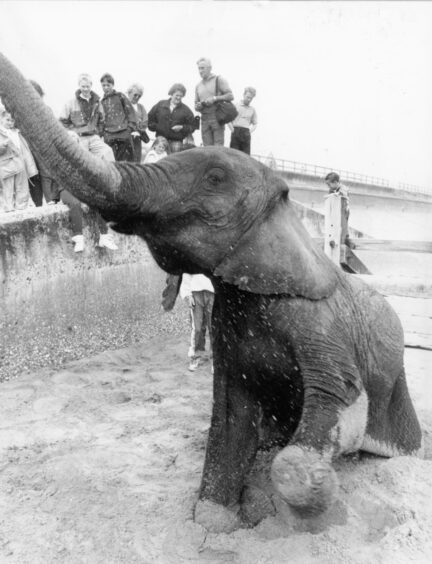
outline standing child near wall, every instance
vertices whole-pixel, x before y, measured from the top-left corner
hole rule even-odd
[[[28,206],[30,195],[28,179],[38,173],[37,169],[27,143],[16,128],[12,117],[4,108],[0,108],[0,173],[2,180],[0,191],[0,212],[7,212],[24,209]]]
[[[212,357],[211,324],[212,311],[214,300],[214,288],[209,278],[202,274],[198,274],[192,275],[184,273],[180,290],[180,296],[188,301],[191,315],[191,342],[188,354],[190,359],[189,370],[194,371],[198,368],[201,358],[201,354],[205,349],[205,342],[203,336],[203,325],[207,326],[209,342],[209,356]]]
[[[341,197],[342,213],[342,236],[341,241],[349,247],[353,246],[349,238],[348,229],[348,221],[350,213],[349,204],[349,189],[341,183],[339,174],[335,172],[330,172],[325,176],[325,181],[329,189],[329,194],[336,194]]]

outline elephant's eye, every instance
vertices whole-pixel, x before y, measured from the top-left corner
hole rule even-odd
[[[213,185],[216,185],[223,181],[225,177],[225,173],[223,169],[217,168],[213,168],[207,173],[206,178],[209,183]]]

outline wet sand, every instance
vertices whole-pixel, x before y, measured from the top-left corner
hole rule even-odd
[[[1,481],[0,492],[0,562],[22,564],[72,563],[81,564],[177,564],[181,563],[296,564],[399,563],[432,562],[432,387],[430,370],[432,351],[414,347],[432,344],[430,327],[432,300],[410,301],[399,297],[394,300],[407,332],[406,366],[410,390],[425,432],[426,460],[399,456],[391,460],[362,454],[344,458],[336,464],[341,486],[339,500],[324,517],[304,521],[296,519],[282,502],[274,499],[278,512],[252,529],[241,529],[229,535],[209,534],[191,519],[199,487],[211,407],[212,377],[208,361],[193,374],[187,370],[188,335],[159,336],[117,351],[109,351],[50,370],[46,369],[0,385],[2,412],[0,418]]]

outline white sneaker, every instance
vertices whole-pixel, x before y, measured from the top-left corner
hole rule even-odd
[[[84,249],[84,237],[81,233],[81,235],[76,235],[72,237],[72,241],[73,241],[75,245],[74,248],[74,252],[82,252]]]
[[[192,372],[196,371],[200,363],[200,358],[198,357],[199,358],[192,359],[188,367],[188,370]]]
[[[104,247],[111,250],[118,250],[118,248],[113,239],[111,234],[107,233],[105,234],[101,234],[99,240],[98,246],[100,247]]]
[[[187,358],[193,358],[195,355],[195,350],[193,346],[190,346],[188,352],[187,356],[189,357]]]

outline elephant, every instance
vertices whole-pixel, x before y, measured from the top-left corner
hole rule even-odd
[[[170,275],[203,273],[211,279],[216,290],[212,322],[214,366],[213,406],[201,482],[194,512],[195,521],[212,531],[229,532],[242,525],[242,492],[260,446],[261,428],[269,421],[280,448],[271,463],[270,474],[276,494],[301,518],[318,515],[331,507],[338,495],[338,480],[333,463],[339,456],[361,450],[385,457],[422,454],[421,429],[407,387],[404,369],[404,338],[400,321],[386,300],[370,286],[334,265],[308,234],[293,210],[286,182],[276,172],[239,151],[220,147],[206,147],[173,154],[152,165],[102,161],[74,144],[29,83],[6,57],[0,55],[0,95],[39,158],[51,171],[54,177],[81,201],[97,209],[117,232],[142,236],[157,264]]]

